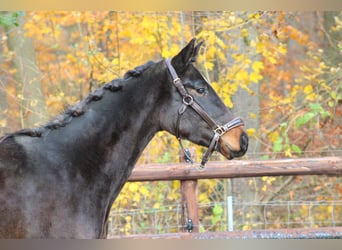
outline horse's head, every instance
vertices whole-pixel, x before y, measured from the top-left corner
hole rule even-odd
[[[242,156],[246,153],[248,146],[248,137],[244,129],[244,124],[240,118],[235,118],[228,108],[224,104],[204,77],[196,68],[193,63],[196,59],[201,43],[195,46],[195,38],[187,46],[182,49],[180,53],[171,59],[165,61],[169,77],[169,86],[172,86],[171,97],[167,109],[163,109],[161,113],[162,128],[181,138],[187,139],[197,144],[208,147],[208,151],[201,164],[204,165],[213,150],[216,150],[229,159]]]

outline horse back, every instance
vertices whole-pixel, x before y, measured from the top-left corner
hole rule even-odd
[[[43,144],[34,138],[23,136],[7,138],[0,143],[0,234],[0,238],[39,238],[49,235],[51,221],[50,214],[54,207],[53,201],[57,198],[54,190],[56,186],[57,180],[56,176],[43,171],[50,171],[47,167],[47,162],[44,158],[45,152],[42,150]],[[37,163],[40,157],[40,164]]]
[[[96,197],[89,197],[91,204],[86,203],[89,195],[82,195],[81,191],[86,192],[92,188],[84,177],[71,167],[70,159],[65,151],[55,149],[61,147],[53,143],[41,139],[23,136],[5,138],[0,144],[0,238],[95,238],[99,233],[101,226],[96,224],[96,211],[88,210],[85,208],[92,206]],[[92,213],[90,219],[88,213]]]
[[[23,171],[25,169],[26,155],[22,146],[15,141],[14,137],[10,137],[3,140],[0,144],[0,215],[0,238],[20,238],[25,237],[26,232],[23,226],[24,221],[23,218],[23,212],[21,207],[22,201],[19,194],[21,192],[20,187],[22,179]]]

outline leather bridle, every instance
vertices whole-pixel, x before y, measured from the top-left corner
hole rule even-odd
[[[176,136],[186,157],[193,163],[189,154],[184,148],[181,141],[181,136],[179,132],[180,121],[182,116],[186,110],[189,106],[195,110],[208,124],[213,130],[214,134],[209,145],[208,149],[203,157],[200,166],[203,169],[213,151],[217,149],[218,142],[221,136],[230,130],[240,126],[245,125],[241,118],[237,117],[227,123],[223,125],[218,125],[202,107],[194,100],[193,96],[188,93],[183,84],[181,80],[178,76],[174,68],[171,63],[171,59],[167,59],[165,62],[173,80],[173,83],[182,97],[183,98],[182,103],[178,111],[178,114],[176,126]]]

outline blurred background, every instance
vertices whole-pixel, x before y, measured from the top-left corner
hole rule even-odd
[[[126,71],[151,60],[155,61],[174,56],[193,36],[205,42],[196,65],[207,78],[227,106],[238,116],[244,118],[251,141],[247,155],[242,158],[248,160],[334,156],[342,156],[342,11],[283,12],[261,11],[257,12],[201,11],[153,12],[104,11],[70,12],[46,11],[28,12],[0,12],[0,135],[23,128],[41,126],[70,106],[83,98],[91,91],[116,78],[122,77]],[[234,217],[234,227],[240,230],[306,227],[342,226],[342,177],[312,176],[284,176],[214,180],[199,180],[200,232],[227,231],[226,204],[226,195],[233,195]],[[109,235],[178,232],[183,231],[182,212],[180,201],[179,181],[164,182],[127,183],[114,204],[110,218]],[[140,158],[138,164],[180,162],[178,141],[170,134],[161,131],[152,140]],[[195,158],[199,162],[205,149],[186,142]],[[211,160],[224,161],[217,153]]]

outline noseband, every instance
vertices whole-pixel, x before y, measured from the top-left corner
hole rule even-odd
[[[181,140],[181,136],[179,132],[179,127],[181,118],[184,113],[189,106],[195,110],[208,124],[213,130],[214,134],[209,145],[208,149],[203,157],[200,166],[203,169],[213,151],[217,149],[218,142],[221,136],[227,132],[237,127],[245,125],[241,118],[235,118],[227,123],[223,125],[218,125],[200,105],[194,100],[193,96],[188,93],[177,74],[174,68],[171,63],[171,59],[167,59],[165,62],[173,80],[173,83],[181,95],[183,99],[181,106],[178,111],[177,123],[176,128],[176,136],[184,152],[184,154],[191,163],[193,163],[189,154],[182,145]]]

